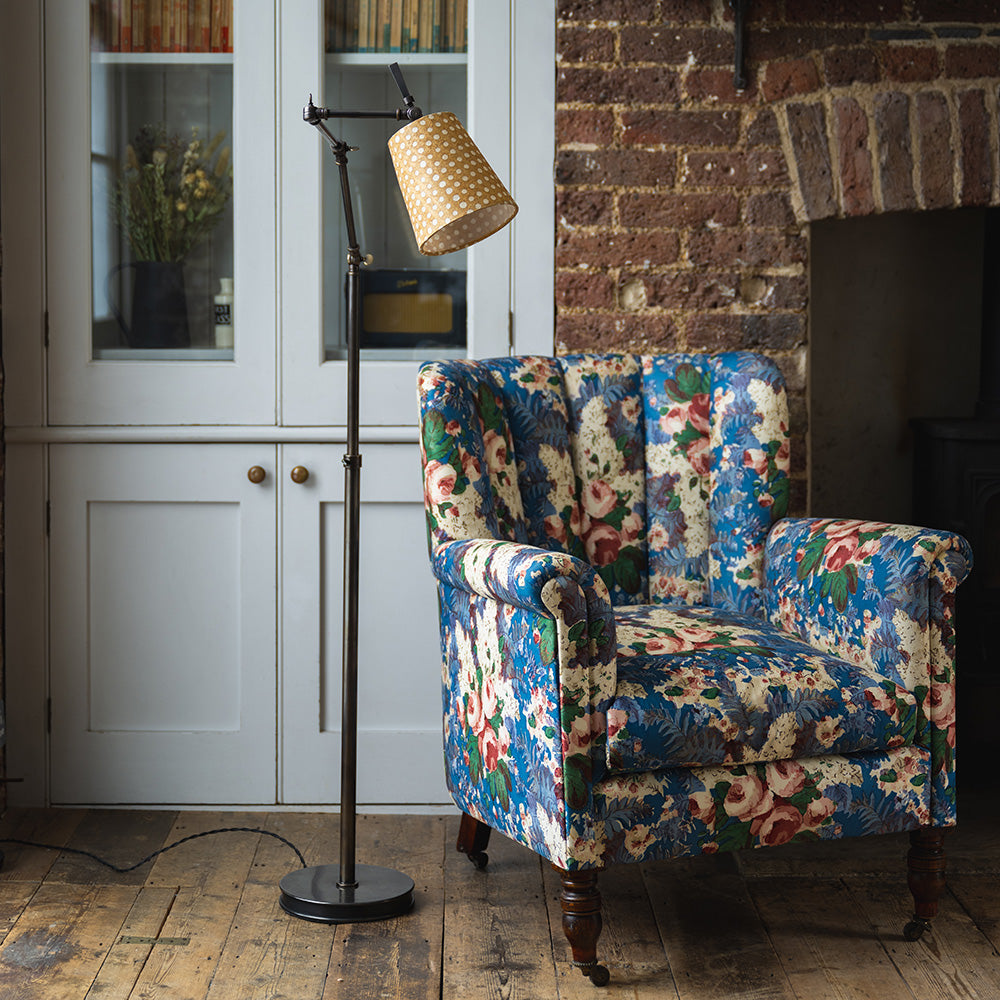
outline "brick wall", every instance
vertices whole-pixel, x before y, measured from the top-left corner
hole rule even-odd
[[[794,509],[805,508],[807,410],[809,221],[828,217],[1000,203],[1000,169],[997,162],[1000,71],[1000,0],[750,0],[746,38],[750,86],[743,94],[734,90],[732,13],[728,0],[558,0],[556,141],[557,227],[557,351],[759,349],[780,363],[792,390]]]

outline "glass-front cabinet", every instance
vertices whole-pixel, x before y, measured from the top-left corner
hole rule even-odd
[[[302,119],[307,101],[334,110],[387,111],[403,103],[387,65],[396,61],[419,108],[454,112],[521,207],[512,225],[465,251],[433,257],[419,255],[385,144],[400,122],[331,117],[327,127],[348,145],[351,200],[363,254],[361,297],[362,594],[360,802],[426,803],[446,799],[440,762],[439,643],[426,553],[415,391],[416,370],[424,359],[552,351],[554,7],[526,0],[41,0],[0,4],[0,223],[3,240],[7,763],[13,803],[330,803],[337,799],[346,373],[344,321],[345,216],[339,172],[321,133]]]
[[[402,103],[387,64],[397,61],[420,108],[457,114],[508,187],[513,181],[510,58],[514,5],[456,0],[190,0],[97,0],[90,4],[50,0],[44,6],[48,323],[49,425],[258,425],[327,426],[343,423],[346,344],[344,313],[345,219],[339,174],[321,136],[301,120],[307,98],[330,109],[391,110]],[[413,425],[412,386],[417,364],[429,358],[507,353],[510,339],[512,230],[469,250],[430,258],[418,253],[385,145],[398,121],[333,118],[328,127],[356,149],[348,157],[352,203],[363,252],[373,260],[362,272],[362,424]]]

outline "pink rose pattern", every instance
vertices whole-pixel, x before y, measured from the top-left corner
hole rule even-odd
[[[787,414],[780,375],[771,363],[751,354],[713,356],[533,358],[443,362],[423,367],[420,378],[425,496],[432,563],[440,594],[446,769],[457,805],[565,868],[878,832],[954,822],[954,591],[970,568],[966,542],[949,533],[860,522],[782,520],[787,487]]]

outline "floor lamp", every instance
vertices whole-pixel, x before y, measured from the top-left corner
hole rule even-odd
[[[304,120],[324,134],[338,166],[348,241],[345,295],[347,339],[347,451],[343,458],[345,471],[344,603],[340,863],[302,868],[280,880],[280,906],[291,915],[319,922],[348,923],[386,919],[407,912],[413,905],[414,882],[409,876],[393,869],[355,863],[356,807],[360,489],[361,458],[359,445],[360,319],[359,299],[360,267],[372,259],[361,255],[356,234],[349,183],[347,154],[355,149],[333,135],[322,122],[332,118],[378,118],[409,122],[389,139],[388,146],[420,253],[437,255],[462,249],[500,230],[516,215],[517,205],[452,112],[423,115],[409,93],[397,63],[388,67],[403,97],[404,107],[386,111],[354,111],[317,108],[310,99],[303,113]]]

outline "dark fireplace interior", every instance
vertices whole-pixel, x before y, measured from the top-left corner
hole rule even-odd
[[[962,533],[973,546],[977,566],[957,597],[959,722],[969,764],[992,739],[992,708],[1000,691],[1000,679],[990,667],[989,626],[1000,619],[1000,209],[965,209],[954,211],[896,213],[849,220],[827,220],[811,225],[810,296],[810,511],[947,528]]]

